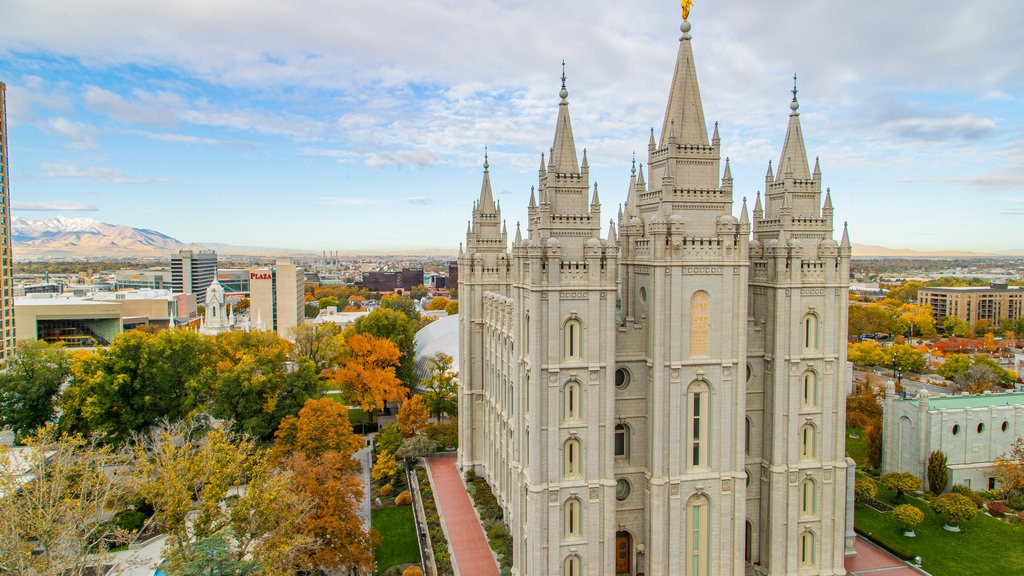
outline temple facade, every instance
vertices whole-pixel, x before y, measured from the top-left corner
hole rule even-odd
[[[633,163],[624,207],[603,227],[597,186],[590,183],[587,153],[577,154],[563,72],[553,144],[541,160],[524,230],[517,226],[512,241],[492,194],[488,162],[459,260],[460,332],[460,466],[487,478],[502,506],[514,540],[513,573],[521,575],[591,575],[845,574],[847,477],[852,472],[844,456],[847,300],[851,247],[846,231],[835,241],[832,202],[817,161],[811,169],[805,149],[795,86],[780,160],[768,173],[751,211],[743,199],[737,216],[729,160],[723,162],[717,122],[709,138],[695,69],[689,22],[684,22],[660,135],[650,130],[646,167]]]

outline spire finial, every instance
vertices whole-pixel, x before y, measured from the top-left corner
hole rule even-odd
[[[565,62],[563,59],[562,64],[562,69],[561,82],[562,80],[561,88],[559,94],[561,98],[563,103],[567,101],[566,100],[568,93],[566,86]]]
[[[485,154],[483,167],[485,171],[488,171],[489,167],[488,154],[488,150],[486,144],[485,147]]]
[[[799,91],[797,87],[797,74],[794,73],[793,80],[793,88],[791,92],[793,96],[792,101],[790,106],[792,111],[796,112],[799,107],[797,96]]]
[[[636,155],[635,151],[633,152],[631,173],[634,175],[636,174]]]

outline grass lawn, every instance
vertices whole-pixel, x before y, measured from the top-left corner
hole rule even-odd
[[[850,426],[846,428],[846,451],[848,456],[854,459],[857,464],[858,470],[866,470],[868,462],[866,443],[863,429]],[[851,434],[858,436],[858,438],[850,438]]]
[[[375,551],[375,557],[379,572],[392,566],[407,563],[419,563],[420,559],[419,546],[415,525],[412,506],[399,506],[395,507],[375,509],[371,511],[371,524],[380,534],[381,540]]]
[[[925,501],[909,496],[906,501],[924,511],[925,521],[915,529],[916,538],[904,537],[893,520],[892,513],[880,513],[865,506],[857,506],[855,513],[855,525],[858,530],[904,556],[922,556],[922,568],[934,576],[987,575],[1024,574],[1024,526],[1008,524],[988,516],[981,511],[970,521],[961,525],[961,533],[952,533],[943,529],[944,519],[932,512]],[[892,493],[879,485],[878,500],[892,503]]]

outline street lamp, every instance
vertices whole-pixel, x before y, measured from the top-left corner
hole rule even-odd
[[[893,355],[893,376],[896,380],[896,387],[901,390],[901,397],[905,399],[905,390],[902,389],[901,380],[901,373],[898,369],[896,352],[894,350]]]

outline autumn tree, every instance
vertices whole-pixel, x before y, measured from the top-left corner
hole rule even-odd
[[[70,375],[71,355],[61,344],[50,344],[40,339],[29,343],[20,343],[8,359],[6,371],[0,372],[0,427],[10,428],[19,438],[43,426],[54,417],[57,393]]]
[[[944,359],[944,363],[937,368],[937,373],[944,378],[952,380],[959,375],[967,371],[970,367],[972,363],[970,357],[964,354],[949,354]]]
[[[447,415],[456,415],[458,411],[458,374],[453,368],[453,357],[443,352],[439,352],[428,360],[428,376],[421,380],[420,387],[425,390],[424,396],[426,405],[432,414],[440,419]]]
[[[415,372],[415,330],[420,317],[418,313],[414,317],[406,315],[404,301],[412,302],[407,298],[391,298],[382,301],[382,305],[366,315],[356,319],[345,331],[346,342],[355,334],[365,334],[390,340],[400,352],[400,360],[395,373],[408,389],[416,383]],[[401,309],[388,307],[383,304],[386,302]]]
[[[883,435],[882,432],[882,424],[880,421],[871,424],[865,430],[865,440],[867,452],[868,463],[870,467],[877,470],[881,468]]]
[[[847,425],[863,429],[875,424],[880,424],[882,417],[882,406],[880,402],[880,393],[872,381],[878,377],[870,374],[867,379],[857,381],[855,391],[847,397],[847,408],[846,415]]]
[[[322,323],[304,323],[294,327],[294,354],[299,357],[308,359],[313,363],[318,374],[322,374],[338,362],[345,350],[344,338],[342,334],[342,328],[334,322],[324,322]]]
[[[356,333],[348,337],[346,341],[349,351],[339,368],[334,371],[333,378],[342,390],[372,416],[378,410],[382,410],[388,402],[398,402],[404,400],[408,394],[408,390],[396,376],[395,372],[401,357],[399,350],[390,340],[369,334]]]
[[[901,372],[921,373],[923,372],[927,362],[925,358],[917,349],[910,345],[894,343],[886,352],[889,362],[888,366],[894,366]]]
[[[409,437],[423,434],[426,429],[428,419],[430,414],[420,395],[413,395],[402,403],[397,416],[397,421],[400,431],[404,437]]]
[[[936,450],[931,453],[928,460],[927,471],[928,488],[934,495],[939,495],[944,491],[948,481],[948,475],[947,458],[942,451]]]
[[[1024,438],[1019,437],[1013,442],[1009,454],[1002,454],[996,457],[991,472],[994,477],[998,479],[1002,489],[1009,493],[1021,493],[1024,489]]]
[[[957,527],[973,518],[977,512],[977,508],[972,501],[968,497],[961,494],[953,493],[947,493],[933,499],[930,504],[932,511],[946,517],[947,525]]]
[[[77,436],[59,436],[51,425],[26,436],[24,448],[0,447],[0,540],[0,574],[83,574],[87,567],[110,560],[109,548],[125,543],[130,536],[111,523],[97,521],[123,501],[128,485],[122,473],[126,453],[110,446],[100,446]]]
[[[447,305],[449,304],[449,300],[447,298],[440,296],[436,296],[423,308],[426,310],[444,310]]]
[[[410,297],[414,300],[419,300],[427,296],[428,292],[426,286],[423,284],[414,285],[410,291]]]
[[[924,520],[924,513],[918,508],[911,504],[903,504],[895,507],[893,511],[893,518],[901,530],[912,536],[913,528],[921,524]]]
[[[862,342],[848,344],[848,359],[856,365],[868,367],[874,366],[885,365],[886,361],[886,356],[881,347],[875,340],[867,340]]]
[[[969,324],[964,320],[956,316],[947,316],[942,322],[941,326],[946,335],[949,336],[965,337],[970,330]]]
[[[859,501],[867,499],[874,499],[877,494],[877,484],[871,479],[867,477],[860,477],[855,480],[855,498]]]
[[[380,303],[381,308],[394,310],[402,312],[406,317],[414,322],[419,320],[420,314],[415,301],[409,297],[392,294],[381,298]]]
[[[60,397],[61,416],[58,424],[62,431],[96,436],[103,442],[126,443],[133,433],[142,432],[162,419],[180,420],[206,404],[213,380],[211,340],[197,333],[183,330],[166,330],[155,333],[133,330],[117,335],[109,347],[75,361],[72,365],[73,380]]]
[[[908,472],[891,472],[881,476],[879,481],[882,485],[891,490],[896,492],[896,501],[903,501],[905,493],[915,492],[923,489],[923,481],[919,478]]]
[[[459,304],[457,300],[451,300],[445,308],[446,313],[450,316],[455,315],[459,313]]]
[[[387,423],[377,434],[374,438],[375,454],[379,456],[386,453],[397,454],[402,445],[403,437],[396,423],[393,421]]]
[[[354,433],[348,415],[348,408],[330,398],[308,399],[296,417],[290,416],[283,419],[275,435],[274,455],[280,459],[295,451],[314,459],[329,451],[335,451],[350,459],[354,453],[366,446],[364,440]]]
[[[375,481],[390,481],[398,471],[397,461],[394,453],[384,452],[379,455],[371,471],[371,478]]]

